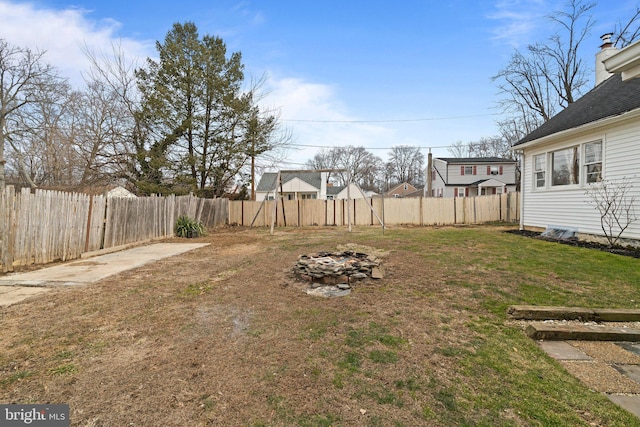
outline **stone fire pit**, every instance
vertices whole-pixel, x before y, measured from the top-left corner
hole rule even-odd
[[[341,296],[349,294],[353,283],[367,278],[380,279],[384,278],[384,270],[381,262],[377,257],[363,253],[350,251],[342,252],[319,252],[299,256],[292,272],[301,280],[310,282],[311,286],[306,292],[313,295],[330,296]]]

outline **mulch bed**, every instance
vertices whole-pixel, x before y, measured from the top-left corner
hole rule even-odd
[[[569,239],[565,240],[555,239],[543,236],[541,232],[528,230],[515,230],[508,230],[504,232],[520,235],[526,237],[573,246],[597,250],[598,250],[624,256],[628,256],[636,258],[640,258],[640,248],[628,246],[629,247],[617,246],[612,247],[606,244],[575,239]]]

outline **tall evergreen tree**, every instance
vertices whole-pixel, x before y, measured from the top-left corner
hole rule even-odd
[[[207,35],[200,37],[194,23],[175,24],[166,36],[163,43],[157,42],[159,61],[148,59],[146,68],[137,72],[142,99],[142,119],[148,126],[150,139],[141,147],[138,161],[143,163],[158,186],[170,179],[175,191],[177,186],[189,191],[202,192],[207,188],[216,196],[221,196],[254,157],[273,148],[272,136],[277,126],[275,117],[261,112],[255,101],[254,87],[243,91],[244,75],[240,52],[228,54],[224,41],[220,37]]]

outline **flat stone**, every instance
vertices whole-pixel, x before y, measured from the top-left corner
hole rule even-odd
[[[373,267],[371,271],[371,278],[376,279],[383,279],[385,274],[385,273],[384,269],[382,265],[378,265],[380,266]]]
[[[640,383],[640,366],[637,365],[615,364],[612,366],[619,372],[633,380]]]
[[[612,394],[607,394],[607,397],[614,403],[618,405],[638,417],[640,417],[640,395]]]
[[[624,349],[637,355],[640,355],[640,344],[636,343],[628,342],[620,342],[615,344],[617,345]]]
[[[308,295],[326,297],[339,297],[349,295],[352,289],[340,289],[335,286],[323,286],[318,288],[307,289],[306,292]]]
[[[592,358],[579,349],[564,341],[542,341],[538,343],[542,349],[551,357],[557,360],[592,360]]]
[[[596,341],[631,341],[636,342],[640,341],[640,329],[614,327],[595,325],[563,324],[558,324],[539,322],[533,322],[526,327],[525,331],[529,337],[539,340],[573,340]]]

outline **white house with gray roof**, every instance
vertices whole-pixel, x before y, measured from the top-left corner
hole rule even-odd
[[[348,195],[352,199],[361,198],[363,197],[357,185],[352,183],[348,192],[346,186],[336,186],[328,181],[328,172],[311,171],[281,172],[282,190],[278,184],[277,191],[282,194],[282,197],[287,200],[293,200],[316,199],[322,200],[347,199]],[[271,200],[275,197],[276,182],[278,173],[272,172],[268,172],[263,174],[256,189],[256,201]]]
[[[603,36],[604,45],[596,57],[597,83],[596,87],[515,144],[513,148],[522,154],[521,190],[521,228],[531,228],[564,227],[575,230],[580,234],[603,236],[599,212],[591,203],[589,193],[605,184],[626,182],[632,186],[627,193],[628,198],[635,197],[634,215],[640,215],[640,122],[640,41],[618,51],[613,47],[607,37]],[[622,238],[640,239],[640,222],[636,221],[622,234]]]
[[[432,197],[469,197],[483,195],[501,194],[516,191],[517,186],[516,177],[516,169],[517,161],[509,159],[494,157],[477,157],[475,158],[434,158],[430,175],[432,182]]]

